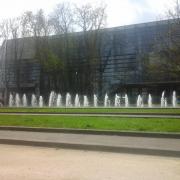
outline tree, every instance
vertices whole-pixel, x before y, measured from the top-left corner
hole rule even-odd
[[[96,66],[98,66],[102,63],[101,60],[101,37],[103,33],[101,29],[105,27],[106,23],[106,5],[102,4],[96,7],[94,7],[89,4],[84,5],[79,7],[76,7],[75,12],[76,22],[77,26],[82,32],[82,36],[81,49],[83,49],[84,54],[83,54],[85,62],[84,64],[83,71],[82,83],[81,83],[84,88],[85,93],[90,94],[94,91],[95,91],[94,82],[97,74],[97,70]]]
[[[52,28],[53,26],[54,34],[58,35],[62,34],[66,34],[72,32],[73,32],[73,28],[74,22],[73,13],[71,5],[67,2],[66,4],[65,2],[57,5],[53,12],[51,13],[50,17],[50,21]]]
[[[3,66],[2,68],[4,72],[3,75],[3,82],[5,89],[5,94],[4,96],[6,100],[9,92],[9,83],[10,79],[14,78],[16,82],[16,90],[19,91],[20,89],[20,69],[21,63],[20,58],[21,60],[24,48],[23,40],[22,42],[19,38],[23,38],[24,36],[24,29],[22,24],[21,23],[21,17],[15,17],[17,18],[6,19],[1,22],[0,28],[1,36],[3,43],[3,45],[2,46],[4,55],[3,60]],[[8,40],[12,39],[11,40],[11,41]]]
[[[157,34],[157,39],[153,49],[154,51],[149,54],[148,57],[146,55],[146,60],[145,62],[148,75],[151,79],[160,80],[180,80],[180,35],[179,37],[180,31],[180,4],[177,0],[175,5],[174,10],[169,10],[167,16],[169,19],[167,22],[167,27],[168,27],[163,34]],[[157,26],[158,28],[158,23]]]
[[[38,89],[42,90],[40,91],[44,93],[45,93],[45,86],[44,81],[45,83],[45,77],[49,78],[48,79],[48,81],[49,91],[52,87],[51,88],[50,84],[56,84],[56,78],[51,78],[51,77],[53,73],[52,72],[55,68],[54,66],[53,68],[53,62],[58,60],[53,53],[53,51],[51,51],[50,43],[50,39],[49,35],[50,35],[52,31],[51,27],[50,20],[44,13],[43,10],[40,9],[36,14],[34,14],[32,19],[30,20],[32,21],[31,23],[33,31],[33,37],[35,41],[35,58],[37,59],[41,66],[40,75],[40,83]],[[59,62],[56,62],[55,66]],[[52,61],[52,63],[49,62]],[[56,72],[57,71],[53,72],[56,73]]]
[[[14,18],[10,19],[10,30],[12,41],[11,40],[12,44],[12,47],[11,45],[12,51],[11,51],[14,55],[13,54],[14,66],[14,76],[16,77],[16,81],[17,91],[18,93],[20,90],[20,74],[21,60],[20,60],[22,56],[24,45],[19,43],[19,38],[22,37],[22,31],[20,17],[16,17],[18,18]]]
[[[72,89],[75,90],[74,80],[77,79],[82,90],[81,93],[92,93],[94,89],[94,82],[98,67],[102,64],[101,51],[101,38],[103,33],[102,29],[106,23],[106,6],[101,4],[96,7],[88,4],[78,7],[72,6],[68,3],[60,3],[48,17],[42,9],[34,13],[30,11],[25,12],[19,17],[8,20],[7,23],[2,26],[1,30],[5,40],[11,39],[12,46],[7,49],[12,52],[12,54],[15,64],[17,91],[21,89],[20,81],[21,83],[21,63],[24,50],[28,51],[24,47],[28,40],[33,40],[34,46],[33,45],[34,55],[31,55],[33,60],[40,64],[40,84],[37,85],[39,89],[44,90],[45,77],[49,78],[49,84],[53,84],[54,87],[58,89],[58,84],[60,79],[64,79],[63,83],[65,92]],[[83,31],[73,33],[75,31]],[[7,76],[5,81],[8,81]]]
[[[1,51],[3,54],[2,60],[1,63],[1,70],[2,68],[1,75],[1,83],[4,88],[4,103],[7,104],[7,100],[9,88],[9,82],[10,72],[7,67],[7,52],[6,54],[7,48],[7,40],[9,39],[10,35],[10,24],[9,19],[5,19],[1,22],[0,27],[0,34],[1,40],[3,43],[1,47]]]
[[[55,45],[54,48],[58,52],[58,56],[61,58],[64,63],[64,70],[62,74],[64,81],[61,83],[63,83],[66,90],[67,91],[69,91],[73,89],[72,86],[71,71],[71,67],[72,59],[71,52],[74,48],[75,42],[74,44],[74,39],[71,33],[73,32],[74,26],[73,8],[72,7],[68,2],[64,2],[57,5],[56,7],[50,15],[50,21],[53,32],[57,39],[53,41]]]

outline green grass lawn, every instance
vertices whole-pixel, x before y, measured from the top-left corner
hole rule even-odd
[[[163,114],[180,114],[180,108],[159,108],[138,108],[0,108],[0,112],[34,112],[59,113],[143,113],[154,114],[158,113]]]
[[[44,115],[42,116],[38,115],[32,116],[34,115],[0,115],[0,126],[15,126],[38,127],[61,128],[67,128],[90,129],[108,130],[129,131],[137,131],[160,132],[180,132],[180,119],[163,118],[157,119],[159,118],[131,118],[109,117],[91,117],[61,116],[48,116]]]

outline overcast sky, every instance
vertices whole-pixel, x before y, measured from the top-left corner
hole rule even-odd
[[[124,25],[135,23],[139,23],[144,22],[158,20],[159,16],[164,14],[167,10],[173,7],[173,2],[175,2],[175,0],[104,0],[104,1],[107,5],[107,13],[108,17],[107,24],[108,27]],[[21,14],[25,11],[29,10],[36,11],[41,8],[45,10],[46,14],[47,13],[51,12],[55,5],[61,2],[63,2],[66,0],[0,0],[0,19],[7,18],[20,15]],[[89,2],[95,3],[100,2],[97,0],[70,0],[68,1],[77,4],[81,4]]]

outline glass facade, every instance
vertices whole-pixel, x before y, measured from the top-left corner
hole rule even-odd
[[[101,41],[99,47],[100,57],[93,56],[95,60],[93,65],[96,73],[96,77],[92,79],[92,83],[95,87],[96,91],[98,91],[99,82],[101,77],[102,85],[102,93],[114,93],[123,87],[131,87],[133,93],[138,93],[138,88],[141,87],[144,92],[147,91],[147,81],[144,77],[144,73],[142,63],[142,57],[147,54],[153,51],[154,46],[157,42],[157,38],[159,34],[166,34],[169,27],[168,21],[161,21],[157,22],[154,22],[111,28],[101,30]],[[35,43],[33,38],[18,39],[18,45],[16,48],[14,40],[8,40],[1,48],[0,58],[1,88],[2,90],[5,86],[2,82],[6,82],[10,91],[15,90],[17,86],[17,80],[22,91],[27,88],[32,88],[33,92],[38,86],[40,89],[40,81],[41,67],[35,57]],[[70,50],[69,56],[72,64],[72,73],[75,74],[79,68],[79,70],[83,79],[83,69],[86,65],[86,54],[88,54],[86,47],[84,43],[82,33],[73,33],[79,44],[76,48]],[[57,55],[62,53],[59,51],[53,50]],[[58,39],[55,37],[50,39],[52,45],[54,41],[51,39]],[[81,82],[80,78],[75,80]],[[79,73],[76,77],[80,77]],[[101,59],[99,61],[95,59]]]

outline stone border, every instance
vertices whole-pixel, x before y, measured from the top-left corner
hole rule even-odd
[[[62,115],[80,115],[78,114],[83,115],[106,115],[104,116],[109,115],[127,115],[134,116],[132,115],[137,116],[135,115],[144,116],[151,116],[152,114],[152,117],[157,115],[158,116],[180,116],[180,113],[142,113],[134,112],[136,113],[120,112],[23,112],[11,111],[9,112],[0,112],[0,114],[23,114],[21,115],[26,114],[35,114],[40,115],[38,114],[51,115],[59,115],[57,114]]]
[[[180,105],[179,105],[176,107],[169,106],[167,107],[161,107],[160,104],[158,105],[153,105],[153,107],[140,107],[140,108],[135,105],[133,107],[133,105],[129,107],[123,107],[125,106],[117,107],[107,107],[101,106],[95,107],[91,106],[87,107],[73,107],[75,106],[69,107],[64,106],[60,107],[51,107],[47,106],[41,107],[30,107],[32,106],[26,107],[14,107],[4,106],[0,108],[3,109],[20,109],[18,108],[27,109],[32,109],[36,108],[41,109],[59,109],[57,108],[64,109],[180,109]]]
[[[162,138],[169,138],[176,139],[180,139],[180,133],[167,133],[149,132],[144,132],[126,131],[119,131],[103,130],[99,130],[81,129],[74,129],[56,128],[50,128],[32,127],[26,127],[8,126],[0,126],[0,130],[4,130],[19,131],[26,131],[37,132],[62,133],[79,134],[83,134],[100,135],[108,135],[125,136],[142,137]]]
[[[36,116],[46,116],[44,115],[51,116],[74,116],[79,117],[77,116],[86,117],[108,117],[131,118],[162,118],[160,119],[164,118],[179,119],[180,121],[180,115],[174,115],[176,114],[170,115],[166,114],[162,115],[154,114],[126,114],[120,113],[122,114],[114,113],[89,113],[91,114],[85,113],[55,113],[39,112],[41,113],[35,112],[36,113],[32,112],[28,113],[24,112],[16,112],[18,113],[10,112],[0,112],[0,115],[19,115]]]
[[[107,146],[101,145],[93,145],[77,144],[65,143],[61,143],[45,141],[30,141],[14,139],[0,139],[0,144],[17,145],[33,146],[42,147],[56,148],[71,149],[79,150],[96,151],[111,152],[120,153],[139,154],[144,155],[163,156],[173,157],[180,158],[180,151],[165,150],[157,149],[148,149],[142,148],[124,147]]]

